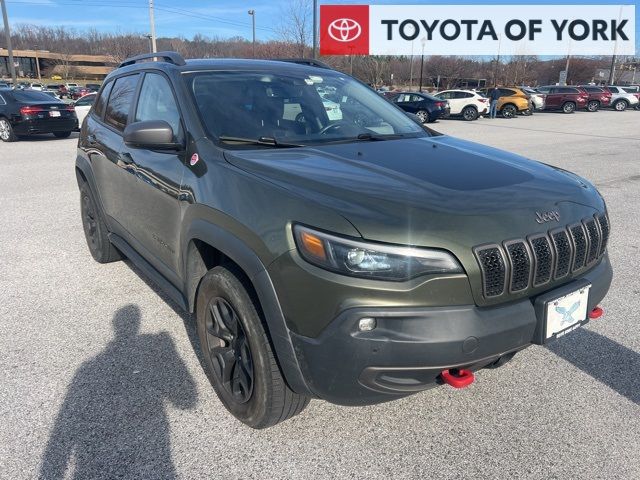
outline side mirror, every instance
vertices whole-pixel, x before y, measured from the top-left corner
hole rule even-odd
[[[165,120],[150,120],[137,122],[128,125],[124,131],[124,141],[127,146],[135,148],[143,148],[153,150],[179,150],[183,148],[183,145],[174,141],[174,133],[171,126]]]

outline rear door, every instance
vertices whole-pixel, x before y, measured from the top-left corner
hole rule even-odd
[[[561,105],[562,95],[559,91],[559,87],[552,87],[547,95],[546,100],[546,107],[551,108],[557,108]]]
[[[97,121],[93,117],[87,122],[86,141],[90,159],[105,212],[110,218],[109,222],[113,232],[130,241],[131,234],[142,213],[139,207],[132,201],[136,197],[137,180],[135,168],[132,158],[127,154],[122,135],[131,115],[140,74],[136,73],[119,77],[104,87],[94,110]]]

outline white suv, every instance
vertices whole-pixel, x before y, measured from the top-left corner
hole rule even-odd
[[[617,86],[607,86],[606,88],[611,92],[612,96],[610,106],[617,111],[623,111],[630,107],[636,107],[639,103],[639,99],[632,93],[628,93],[623,87]]]
[[[475,120],[481,115],[488,113],[489,103],[488,99],[477,92],[469,90],[446,90],[433,95],[437,98],[448,101],[450,108],[450,115],[455,116],[462,116],[463,119],[469,121]]]

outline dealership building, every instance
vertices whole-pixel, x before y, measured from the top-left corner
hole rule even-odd
[[[117,65],[110,57],[103,55],[89,55],[56,53],[42,50],[14,50],[13,54],[17,77],[49,78],[53,75],[59,75],[64,78],[80,78],[89,80],[101,80]],[[10,64],[7,50],[0,48],[0,77],[10,77]]]

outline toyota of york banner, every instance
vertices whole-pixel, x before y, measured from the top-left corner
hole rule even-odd
[[[325,55],[481,55],[635,55],[635,5],[547,5],[321,5],[320,10],[320,53]]]

